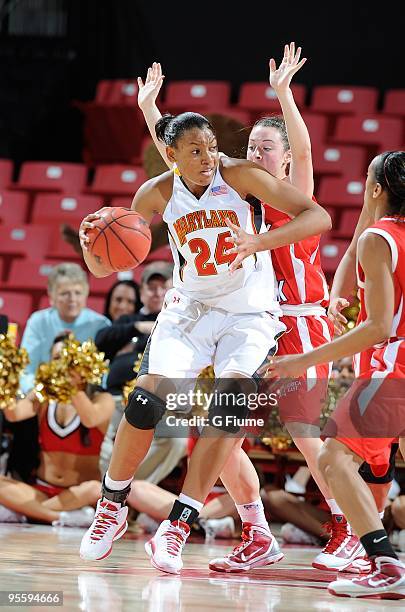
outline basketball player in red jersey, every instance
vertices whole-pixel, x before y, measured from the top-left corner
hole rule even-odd
[[[371,572],[356,579],[335,581],[328,586],[333,595],[357,597],[405,598],[405,566],[398,560],[379,517],[378,510],[371,492],[358,473],[359,465],[366,460],[376,476],[382,476],[389,468],[391,443],[405,434],[405,242],[405,152],[395,151],[381,154],[374,159],[369,166],[365,190],[365,202],[379,220],[363,232],[358,241],[357,254],[357,275],[361,301],[364,305],[364,320],[356,328],[327,345],[305,354],[273,358],[269,366],[270,376],[294,377],[311,366],[362,352],[374,345],[370,369],[356,379],[351,388],[339,403],[325,430],[326,442],[319,456],[319,466],[336,498],[360,539],[372,564]]]
[[[334,276],[330,294],[330,301],[328,311],[328,315],[335,327],[335,334],[340,335],[344,332],[347,321],[342,312],[349,304],[348,297],[354,294],[357,289],[356,262],[356,255],[358,240],[362,233],[377,221],[375,217],[376,212],[374,208],[369,206],[365,199],[353,237],[348,249],[339,264]],[[395,474],[395,458],[398,448],[398,444],[396,440],[391,446],[390,469],[382,476],[375,476],[366,461],[362,467],[360,473],[372,492],[381,518],[383,518],[388,494]],[[369,371],[371,365],[371,358],[374,351],[374,346],[353,356],[353,365],[356,378]],[[360,558],[345,567],[345,572],[354,572],[367,570],[367,564]],[[361,301],[357,324],[367,319],[364,304]]]
[[[69,403],[58,403],[53,400],[40,405],[33,391],[25,398],[18,401],[3,412],[9,421],[14,422],[37,416],[39,420],[39,432],[40,464],[38,468],[36,481],[33,486],[4,476],[0,476],[0,504],[17,513],[21,513],[31,519],[46,523],[56,522],[66,526],[89,526],[94,518],[94,509],[87,506],[95,506],[99,495],[100,488],[99,455],[102,442],[114,409],[114,401],[109,393],[85,390],[86,385],[72,369],[70,373],[79,390],[74,395]],[[52,359],[56,359],[60,356],[66,334],[61,334],[55,338],[52,350]]]
[[[331,341],[332,326],[326,315],[329,296],[325,277],[320,266],[319,235],[297,243],[273,250],[272,259],[279,290],[279,300],[283,315],[282,320],[289,331],[278,340],[278,354],[302,353]],[[309,197],[313,197],[313,171],[309,133],[296,105],[290,87],[291,78],[305,64],[305,58],[300,61],[301,48],[285,44],[283,60],[277,70],[274,59],[270,60],[270,83],[279,98],[284,117],[269,117],[258,120],[250,133],[247,158],[263,166],[277,178],[290,182]],[[297,446],[304,456],[313,476],[329,506],[332,514],[331,537],[324,549],[314,561],[315,567],[323,569],[342,569],[356,559],[364,556],[364,551],[332,496],[317,466],[317,457],[322,444],[319,434],[319,423],[321,403],[326,391],[330,368],[328,363],[309,370],[299,381],[300,389],[289,394],[279,403],[280,415],[287,425]],[[150,133],[154,138],[154,125],[161,115],[155,102],[163,80],[160,64],[155,63],[149,70],[145,84],[139,79],[138,103],[144,114]],[[232,496],[241,482],[253,482],[254,469],[243,450],[237,458],[235,450],[220,476]],[[237,504],[243,523],[261,524],[265,519],[261,502],[258,498],[254,504],[249,503],[249,520],[241,505]],[[231,558],[217,559],[210,563],[210,568],[229,571],[246,568],[239,555],[232,554]],[[291,218],[265,203],[266,223],[274,229],[288,222]],[[170,166],[164,147],[153,139],[166,163]],[[254,530],[249,530],[249,537],[254,539]]]

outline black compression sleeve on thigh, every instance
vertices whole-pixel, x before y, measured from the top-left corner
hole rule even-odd
[[[128,404],[125,410],[125,417],[128,423],[134,427],[144,430],[154,429],[162,418],[166,410],[166,405],[164,401],[156,395],[140,387],[136,387],[130,396]]]

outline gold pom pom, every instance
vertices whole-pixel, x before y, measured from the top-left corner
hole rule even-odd
[[[64,342],[60,357],[39,365],[35,378],[35,391],[39,401],[43,402],[51,400],[67,403],[79,391],[81,384],[100,384],[103,376],[108,370],[107,364],[104,360],[104,353],[99,352],[93,341],[89,340],[81,343],[75,339],[72,333]]]
[[[19,378],[21,373],[29,363],[29,358],[27,352],[24,348],[17,347],[11,338],[6,335],[0,334],[0,408],[3,409],[12,405],[18,393],[19,385]]]

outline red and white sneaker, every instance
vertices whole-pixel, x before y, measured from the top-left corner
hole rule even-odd
[[[85,560],[100,560],[106,557],[111,553],[113,542],[123,536],[126,531],[128,526],[127,521],[128,508],[125,506],[121,507],[117,504],[105,499],[98,500],[96,511],[93,522],[82,538],[80,549],[80,557]]]
[[[275,538],[269,531],[262,527],[247,523],[243,523],[242,542],[230,553],[224,557],[213,559],[209,564],[209,569],[220,572],[231,572],[248,571],[254,568],[269,565],[277,562],[283,559],[284,555],[281,551]]]
[[[151,560],[151,564],[157,569],[172,574],[179,574],[183,566],[181,555],[190,531],[190,526],[186,523],[178,520],[174,521],[165,520],[160,525],[157,531],[153,537],[145,543],[145,549]]]
[[[342,566],[338,571],[339,573],[360,574],[369,574],[372,570],[372,564],[370,559],[366,556],[355,559],[347,565]]]
[[[317,555],[312,563],[313,568],[324,570],[339,570],[350,565],[355,560],[364,558],[366,554],[364,549],[358,537],[352,531],[350,526],[343,515],[332,515],[332,521],[326,525],[326,529],[330,532],[330,539],[322,551]]]
[[[372,571],[366,575],[350,580],[338,580],[329,584],[328,591],[333,595],[345,597],[369,597],[383,599],[405,599],[405,567],[400,560],[389,557],[378,557],[370,563],[372,563]]]

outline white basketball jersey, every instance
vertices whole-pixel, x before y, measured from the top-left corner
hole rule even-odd
[[[266,251],[260,252],[246,258],[239,269],[231,274],[228,267],[236,256],[227,252],[233,246],[224,239],[231,236],[231,232],[225,222],[225,218],[252,234],[267,231],[264,221],[264,209],[260,203],[250,204],[242,198],[222,177],[218,166],[210,185],[198,200],[188,189],[178,174],[174,172],[173,192],[162,217],[168,226],[169,240],[175,264],[173,278],[174,286],[193,299],[210,306],[220,308],[232,313],[269,312],[279,315],[281,314],[276,298],[274,273],[270,253]]]

